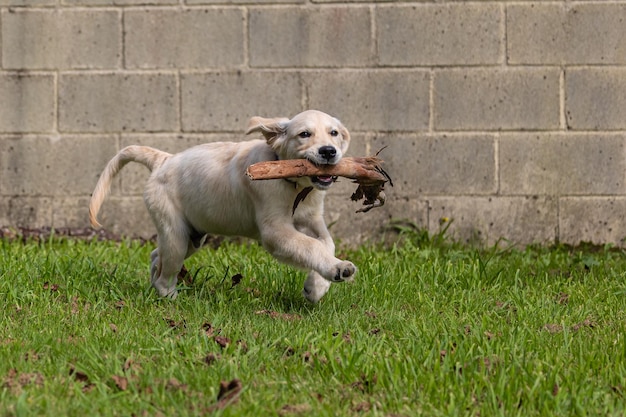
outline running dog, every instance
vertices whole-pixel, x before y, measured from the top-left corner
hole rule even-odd
[[[337,164],[345,154],[350,142],[350,134],[339,120],[320,111],[310,110],[296,115],[292,119],[252,117],[246,134],[261,132],[264,138],[240,142],[218,142],[199,145],[176,154],[171,154],[146,146],[129,146],[121,150],[107,165],[99,179],[91,198],[89,210],[90,220],[94,227],[99,227],[97,216],[102,204],[109,193],[113,177],[129,162],[139,162],[151,171],[144,193],[144,201],[157,229],[157,247],[151,254],[151,283],[160,296],[173,298],[177,296],[177,276],[185,260],[201,247],[207,234],[248,237],[258,240],[268,252],[281,262],[309,271],[302,294],[311,302],[318,302],[333,283],[352,280],[357,270],[353,263],[335,257],[335,246],[323,218],[323,208],[325,193],[333,184],[336,178],[329,176],[307,177],[259,181],[251,181],[245,174],[247,166],[258,162],[291,159],[306,159],[318,165]],[[307,187],[312,189],[294,210],[294,202]]]

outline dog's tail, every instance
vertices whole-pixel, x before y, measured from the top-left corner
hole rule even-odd
[[[101,226],[97,219],[97,216],[101,206],[108,195],[110,191],[111,183],[116,174],[129,162],[137,162],[142,164],[147,167],[150,171],[162,165],[165,160],[169,158],[171,154],[150,147],[133,145],[124,148],[107,164],[96,185],[90,201],[89,212],[89,216],[92,226],[97,228]]]

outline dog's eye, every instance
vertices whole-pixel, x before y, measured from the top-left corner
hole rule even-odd
[[[304,131],[298,134],[300,135],[297,135],[301,138],[307,138],[311,137],[311,133],[307,131]]]
[[[339,132],[338,131],[333,129],[333,130],[330,131],[330,135],[334,137],[338,136],[339,134]]]

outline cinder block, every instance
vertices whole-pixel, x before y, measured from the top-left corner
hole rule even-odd
[[[244,59],[244,17],[242,9],[230,8],[200,9],[154,9],[125,11],[125,46],[126,64],[128,68],[205,68],[243,65]]]
[[[218,134],[217,135],[124,135],[121,141],[121,148],[131,145],[140,145],[153,147],[169,153],[176,153],[200,144],[221,141],[240,141],[242,138],[247,139],[243,134],[235,135]],[[141,196],[150,173],[148,169],[140,164],[134,163],[126,166],[119,175],[121,183],[121,194],[128,195]]]
[[[393,222],[400,221],[411,224],[419,228],[427,228],[427,202],[417,199],[402,198],[389,194],[385,206],[372,209],[365,213],[356,213],[362,206],[361,202],[350,202],[350,192],[340,195],[334,194],[327,197],[325,205],[325,216],[331,235],[339,245],[354,246],[385,240],[387,235],[396,238],[396,234],[391,226]],[[353,192],[355,187],[351,187]]]
[[[545,130],[559,128],[560,114],[559,69],[527,69],[479,69],[445,70],[436,72],[434,84],[434,130]]]
[[[78,6],[132,6],[171,5],[179,5],[181,1],[175,0],[62,0],[63,5]]]
[[[380,156],[385,160],[385,168],[394,181],[393,192],[399,195],[415,197],[426,195],[470,195],[495,193],[497,189],[496,176],[495,141],[492,135],[462,135],[442,136],[420,135],[377,135],[371,142],[371,150],[374,152],[386,145]]]
[[[364,66],[372,61],[371,20],[369,7],[326,7],[304,8],[299,6],[280,8],[251,8],[249,17],[250,65],[254,67],[329,67]]]
[[[376,21],[379,59],[381,65],[396,65],[400,66],[415,65],[490,65],[503,62],[503,28],[504,13],[500,4],[449,4],[439,5],[425,4],[401,5],[395,4],[388,6],[380,6],[376,8]]]
[[[306,81],[308,95],[306,104],[310,108],[316,108],[338,117],[350,129],[356,131],[426,131],[429,126],[430,78],[429,71],[417,70],[395,71],[348,70],[331,72],[308,72],[303,75]]]
[[[82,228],[90,226],[89,217],[89,209],[90,197],[69,196],[71,197],[55,197],[52,201],[51,207],[52,215],[52,222],[47,225],[57,228]]]
[[[560,2],[544,4],[534,3],[508,5],[507,10],[507,51],[509,64],[545,64],[549,65],[578,64],[626,64],[626,44],[622,41],[626,35],[626,27],[623,23],[626,18],[626,8],[624,4],[604,2],[588,3],[567,3]]]
[[[222,5],[226,4],[230,5],[245,4],[251,4],[250,0],[186,0],[186,4],[193,5],[207,4],[208,5],[216,5],[220,4]],[[252,3],[255,5],[268,5],[283,4],[287,3],[292,4],[303,4],[307,2],[307,0],[256,0]]]
[[[23,227],[39,227],[50,226],[52,218],[52,207],[51,198],[47,197],[36,197],[28,196],[24,197],[18,196],[0,196],[0,226]]]
[[[59,85],[59,130],[63,132],[114,132],[137,131],[153,132],[178,130],[179,126],[178,107],[179,99],[176,76],[172,74],[65,74],[61,75]]]
[[[101,208],[98,218],[104,229],[111,232],[116,235],[130,237],[139,237],[148,239],[156,235],[156,229],[141,197],[118,197],[112,196],[106,200]]]
[[[0,138],[0,195],[27,196],[53,196],[88,195],[92,192],[101,171],[117,147],[115,136],[67,136],[61,137],[26,136],[20,137]]]
[[[17,133],[36,132],[48,132],[53,130],[55,125],[55,99],[54,76],[50,75],[40,75],[12,74],[10,75],[0,75],[0,132],[13,132]]]
[[[626,190],[623,174],[626,170],[626,163],[624,154],[625,137],[621,134],[515,134],[502,137],[499,143],[499,151],[500,193],[505,194],[522,195],[526,194],[571,195],[623,194]]]
[[[474,244],[484,244],[490,246],[503,239],[502,245],[507,246],[511,244],[519,246],[535,243],[553,243],[556,239],[556,234],[558,223],[558,204],[556,198],[548,197],[470,197],[434,197],[429,199],[429,229],[431,233],[441,232],[445,227],[450,226],[445,235],[456,241]]]
[[[29,10],[2,11],[2,57],[3,67],[9,69],[98,69],[119,67],[121,60],[121,12],[106,10]]]
[[[57,4],[56,0],[0,0],[0,7],[38,7],[53,6]]]
[[[350,133],[350,142],[348,150],[345,156],[356,157],[360,157],[372,155],[376,150],[373,153],[370,148],[370,143],[371,139],[368,135],[358,132],[353,131],[350,126],[346,126]]]
[[[626,88],[626,69],[620,68],[588,68],[584,69],[567,69],[565,75],[565,98],[566,118],[569,130],[618,130],[626,128],[626,96],[624,92]]]
[[[560,207],[559,236],[561,242],[576,245],[582,242],[590,242],[596,244],[610,243],[625,247],[626,241],[626,224],[623,219],[626,212],[626,198],[622,197],[568,197],[560,199]]]
[[[275,117],[291,117],[302,110],[302,87],[299,74],[290,72],[214,72],[199,74],[184,74],[181,81],[182,87],[182,118],[183,130],[189,132],[212,131],[231,131],[242,132],[246,130],[249,119],[254,116]]]

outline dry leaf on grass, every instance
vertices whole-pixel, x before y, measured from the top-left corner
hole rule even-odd
[[[227,348],[230,345],[231,341],[228,337],[220,336],[215,336],[214,339],[217,344],[221,347],[223,348]]]
[[[215,363],[220,357],[220,354],[208,353],[204,358],[203,360],[205,364],[209,365],[209,366]]]
[[[180,390],[184,392],[186,392],[188,388],[187,385],[181,382],[176,378],[172,377],[168,379],[166,386],[167,389],[174,390]]]
[[[214,334],[219,334],[221,330],[222,329],[216,329],[211,323],[206,322],[202,325],[202,329],[205,331],[206,336],[210,338],[214,336]]]
[[[111,377],[116,386],[120,391],[124,391],[127,390],[128,386],[128,380],[126,377],[115,375]]]
[[[216,403],[209,407],[207,411],[212,412],[217,410],[222,409],[231,404],[235,403],[238,399],[242,389],[242,382],[238,379],[234,379],[230,381],[221,381]]]
[[[239,273],[237,273],[231,277],[231,288],[234,287],[240,283],[243,278],[243,275]]]
[[[352,409],[355,412],[367,412],[371,410],[371,405],[369,402],[365,401],[364,401],[354,405]]]
[[[182,265],[181,269],[178,274],[177,277],[178,282],[182,282],[183,283],[187,286],[191,286],[193,283],[193,278],[185,266],[186,265]]]
[[[90,382],[89,377],[83,372],[79,371],[72,365],[70,365],[69,375],[75,379],[78,383],[79,382],[83,384],[82,392],[87,392],[91,391],[95,386],[94,384]]]

